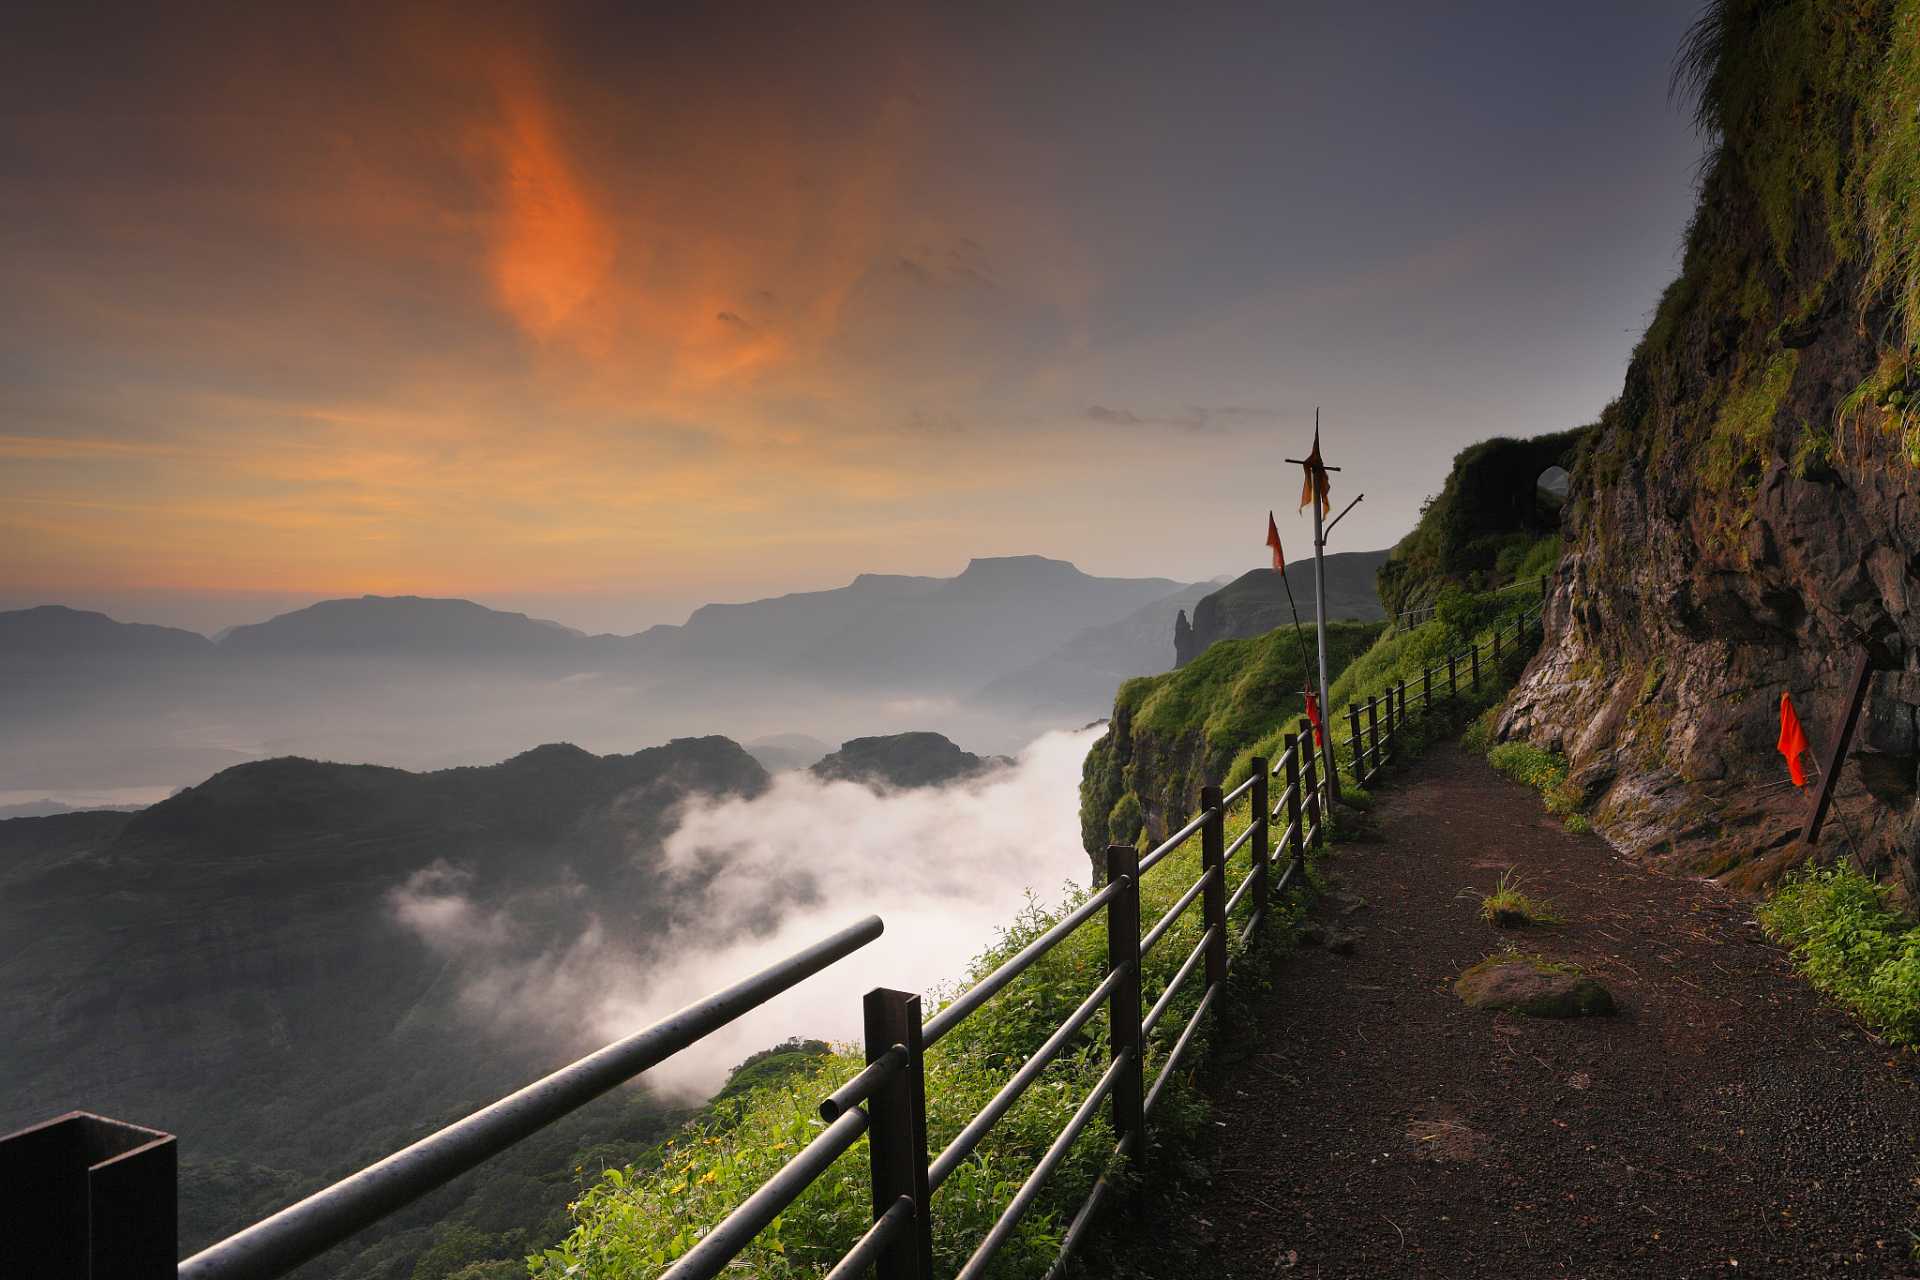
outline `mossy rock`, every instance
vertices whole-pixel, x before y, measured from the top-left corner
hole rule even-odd
[[[1455,982],[1454,992],[1471,1007],[1503,1011],[1531,1017],[1564,1018],[1610,1015],[1618,1011],[1609,990],[1590,977],[1523,956],[1495,956],[1469,969]]]

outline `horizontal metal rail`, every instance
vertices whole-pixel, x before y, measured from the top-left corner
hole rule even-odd
[[[1130,1131],[1117,1145],[1108,1165],[1074,1218],[1065,1236],[1059,1253],[1046,1275],[1045,1280],[1060,1280],[1068,1263],[1087,1235],[1099,1209],[1113,1189],[1112,1174],[1121,1162],[1131,1157],[1138,1144],[1138,1133]]]
[[[1160,919],[1141,940],[1140,953],[1143,958],[1161,939],[1165,934],[1191,906],[1214,876],[1220,873],[1220,868],[1209,868]]]
[[[1071,1040],[1107,999],[1116,985],[1133,970],[1130,964],[1113,971],[978,1114],[931,1164],[928,1171],[929,1195],[942,1184]]]
[[[1247,827],[1225,850],[1222,856],[1223,860],[1230,860],[1236,852],[1246,844],[1264,824],[1261,819],[1254,817],[1249,823]]]
[[[1266,908],[1262,907],[1253,913],[1239,936],[1239,944],[1241,948],[1245,948],[1255,930],[1264,919],[1267,913]],[[1240,957],[1236,956],[1229,961],[1228,969],[1230,973],[1235,962]]]
[[[1151,1011],[1143,1021],[1141,1031],[1143,1039],[1150,1033],[1204,955],[1219,929],[1217,925],[1208,929],[1186,961],[1169,984]]]
[[[1273,799],[1270,817],[1276,819],[1281,816],[1286,806],[1295,793],[1297,787],[1289,786],[1282,790],[1278,796]]]
[[[828,1272],[824,1280],[855,1280],[872,1264],[894,1239],[913,1219],[913,1202],[910,1196],[900,1196],[842,1259]]]
[[[1121,891],[1128,882],[1123,880],[1108,885],[1088,898],[1081,906],[923,1024],[922,1033],[923,1049],[929,1048],[1053,947],[1077,929]]]
[[[844,1113],[667,1270],[660,1280],[710,1280],[728,1268],[731,1260],[868,1130],[868,1114],[856,1106]]]
[[[560,1070],[179,1263],[179,1280],[266,1280],[283,1275],[633,1077],[882,935],[884,926],[879,916],[871,916]]]
[[[1235,909],[1246,895],[1257,883],[1257,876],[1249,872],[1242,880],[1239,886],[1228,900],[1225,909],[1225,914],[1231,916]]]
[[[1142,874],[1175,850],[1186,840],[1202,828],[1212,815],[1212,809],[1203,809],[1201,813],[1148,854],[1141,858],[1139,867]]]
[[[1211,1008],[1221,988],[1217,984],[1209,987],[1165,1062],[1145,1100],[1143,1113],[1150,1118],[1154,1108],[1166,1085],[1171,1081],[1179,1063],[1196,1031]]]
[[[1111,1091],[1118,1073],[1131,1062],[1133,1050],[1129,1047],[1118,1053],[1019,1190],[992,1229],[954,1280],[975,1280],[985,1274],[993,1259],[1011,1235],[1093,1116],[1098,1106]]]
[[[883,1083],[907,1064],[910,1054],[904,1045],[896,1045],[820,1103],[817,1109],[823,1120],[830,1122],[837,1120],[845,1111],[867,1100]]]
[[[1222,810],[1232,805],[1242,796],[1246,794],[1254,785],[1255,778],[1250,776],[1231,792],[1225,795],[1222,800]]]

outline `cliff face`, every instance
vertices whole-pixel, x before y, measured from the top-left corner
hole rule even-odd
[[[1497,732],[1566,752],[1591,801],[1595,826],[1622,847],[1664,863],[1758,887],[1815,852],[1795,843],[1807,798],[1791,787],[1776,745],[1781,694],[1786,691],[1822,757],[1834,734],[1854,650],[1848,622],[1886,643],[1904,669],[1876,673],[1818,856],[1848,849],[1913,894],[1920,889],[1920,826],[1914,807],[1920,694],[1920,509],[1913,494],[1920,448],[1917,245],[1920,241],[1920,86],[1919,3],[1720,3],[1697,26],[1681,65],[1699,93],[1701,120],[1720,140],[1707,170],[1683,265],[1632,360],[1622,393],[1581,445],[1564,517],[1568,549],[1555,572],[1546,616],[1548,637],[1502,716]]]

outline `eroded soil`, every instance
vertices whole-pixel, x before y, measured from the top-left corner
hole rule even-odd
[[[1141,1273],[1160,1277],[1349,1276],[1511,1277],[1913,1275],[1920,1124],[1919,1061],[1881,1043],[1809,990],[1753,921],[1750,901],[1712,883],[1645,870],[1597,837],[1568,835],[1529,791],[1446,743],[1376,793],[1384,843],[1346,846],[1330,864],[1339,883],[1321,911],[1357,937],[1352,956],[1305,948],[1280,967],[1247,1035],[1218,1057],[1204,1082],[1214,1105],[1209,1201],[1160,1206],[1128,1231]],[[1605,981],[1621,1010],[1612,1018],[1551,1021],[1469,1010],[1450,991],[1457,974],[1511,942],[1530,954],[1578,965]],[[1570,920],[1557,931],[1500,932],[1478,919],[1479,896],[1511,868]]]

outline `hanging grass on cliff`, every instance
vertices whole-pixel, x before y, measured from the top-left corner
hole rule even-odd
[[[1084,847],[1096,855],[1111,843],[1133,843],[1144,834],[1157,842],[1198,810],[1200,787],[1226,778],[1236,760],[1266,744],[1277,745],[1279,735],[1305,712],[1300,692],[1307,677],[1300,639],[1289,625],[1255,638],[1217,642],[1181,670],[1125,681],[1118,693],[1108,733],[1090,749],[1083,770],[1081,820]],[[1380,623],[1329,623],[1328,631],[1329,670],[1336,675],[1374,644],[1386,627]],[[1306,660],[1317,674],[1313,631],[1305,632]]]

